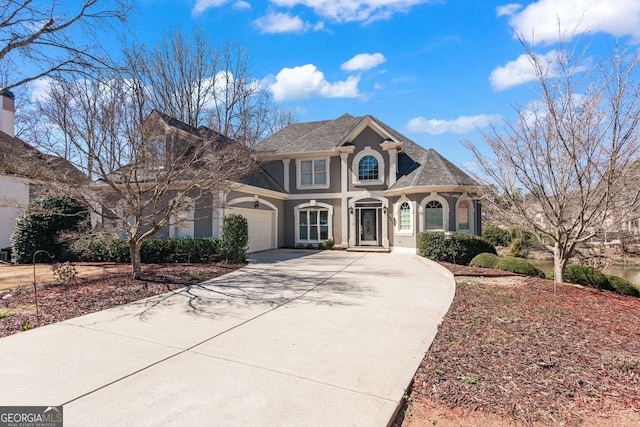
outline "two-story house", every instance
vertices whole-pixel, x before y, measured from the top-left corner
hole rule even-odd
[[[250,226],[250,251],[280,247],[313,247],[330,239],[340,248],[378,247],[396,251],[416,252],[417,233],[428,230],[455,231],[480,233],[481,205],[474,196],[478,184],[461,170],[432,149],[425,149],[372,116],[355,117],[346,114],[334,120],[291,124],[259,143],[255,149],[262,158],[262,168],[282,189],[266,189],[247,181],[226,194],[224,213],[232,212],[242,214],[248,218]]]

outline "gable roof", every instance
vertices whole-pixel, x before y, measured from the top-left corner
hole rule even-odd
[[[389,189],[399,189],[407,187],[434,186],[476,186],[477,184],[471,177],[451,162],[432,149],[426,149],[371,115],[356,117],[345,114],[334,120],[291,124],[256,145],[255,149],[268,155],[286,155],[330,151],[349,143],[349,138],[353,137],[352,133],[364,126],[371,125],[377,127],[397,142],[402,142],[402,149],[398,157],[398,179]]]
[[[74,181],[81,181],[87,179],[85,175],[76,168],[67,160],[60,157],[47,154],[41,152],[20,139],[9,135],[7,133],[0,131],[0,174],[11,175],[37,180],[66,179]]]

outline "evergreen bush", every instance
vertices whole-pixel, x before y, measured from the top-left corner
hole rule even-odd
[[[220,250],[223,260],[230,263],[245,262],[245,254],[248,247],[248,223],[246,218],[238,214],[229,214],[224,217],[222,235],[220,245]]]
[[[610,283],[606,275],[591,266],[576,264],[570,264],[566,266],[565,273],[565,281],[569,283],[579,284],[581,285],[599,289],[611,290],[615,290]]]
[[[487,224],[482,226],[482,237],[490,243],[495,246],[508,246],[511,242],[513,238],[512,235],[512,231],[492,224]]]
[[[30,203],[25,213],[18,218],[14,232],[11,237],[12,245],[12,258],[15,263],[20,264],[32,263],[35,251],[45,250],[59,262],[68,260],[72,258],[72,254],[69,250],[69,243],[59,240],[63,233],[80,231],[82,224],[88,219],[88,209],[78,201],[68,197],[40,196]],[[50,261],[47,256],[37,258],[36,262]]]
[[[148,239],[143,242],[141,248],[141,262],[146,263],[163,263],[186,262],[196,263],[215,262],[221,260],[219,239],[213,238],[197,238],[195,239]],[[73,247],[77,259],[88,262],[112,262],[127,263],[131,262],[128,244],[126,239],[95,239],[88,242],[83,242]]]
[[[546,277],[545,273],[526,260],[521,258],[502,258],[496,263],[495,268],[501,270],[513,272],[519,274],[523,274],[529,276],[544,278]]]
[[[624,295],[628,295],[638,297],[640,297],[640,285],[634,283],[628,280],[618,276],[610,275],[606,275],[607,278],[612,288],[618,293]]]
[[[495,268],[496,265],[500,259],[498,256],[492,253],[481,253],[472,259],[469,265],[473,267],[491,268]]]
[[[418,254],[425,257],[433,260],[442,261],[466,265],[476,256],[482,253],[490,253],[497,254],[495,247],[490,243],[481,237],[471,234],[454,232],[448,237],[442,232],[423,232],[418,234]]]

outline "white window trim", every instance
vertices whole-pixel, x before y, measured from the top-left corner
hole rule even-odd
[[[394,212],[396,220],[395,223],[395,234],[403,236],[411,236],[414,234],[415,226],[415,202],[412,201],[405,196],[402,196],[395,204]],[[404,203],[408,203],[410,208],[410,217],[411,221],[409,230],[400,230],[400,208]]]
[[[296,159],[296,189],[328,189],[330,186],[330,157],[320,157],[316,158],[310,158]],[[315,185],[303,185],[301,181],[301,161],[311,161],[312,163],[317,160],[325,160],[326,168],[326,180],[325,184]]]
[[[385,181],[385,165],[384,158],[381,153],[373,149],[369,146],[365,146],[365,148],[355,155],[352,162],[352,184],[358,186],[364,186],[383,185]],[[371,155],[378,161],[378,180],[367,180],[359,181],[359,164],[363,157]]]
[[[449,231],[449,226],[450,208],[448,203],[446,199],[436,193],[432,193],[423,199],[420,204],[420,231]],[[442,204],[443,210],[443,229],[439,230],[435,229],[427,230],[425,227],[425,216],[426,204],[431,201],[437,201]]]
[[[473,202],[471,198],[466,195],[466,193],[457,199],[455,210],[455,217],[456,231],[460,232],[473,233],[474,231],[474,222],[475,214]],[[463,229],[459,228],[458,208],[459,204],[463,201],[467,201],[469,208],[469,229]]]
[[[319,243],[325,240],[300,240],[300,228],[299,230],[300,222],[300,210],[317,209],[328,210],[328,239],[333,240],[333,217],[334,209],[332,205],[320,202],[316,202],[312,200],[312,201],[298,205],[294,207],[295,245],[300,244]]]
[[[189,237],[187,238],[194,238],[194,228],[195,223],[194,219],[195,215],[195,209],[192,198],[187,197],[183,199],[183,203],[187,204],[188,208],[187,212],[188,216],[189,232],[188,231]],[[177,212],[175,212],[170,216],[169,235],[170,238],[178,238],[177,231],[178,233],[178,226],[176,223],[176,216]],[[187,210],[183,209],[182,211]]]

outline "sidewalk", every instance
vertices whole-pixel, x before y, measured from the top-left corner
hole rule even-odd
[[[453,298],[455,281],[449,272],[428,260],[405,254],[347,253],[339,251],[311,252],[278,250],[252,255],[256,260],[241,270],[197,286],[0,339],[1,370],[0,405],[64,405],[64,426],[163,425],[283,426],[384,426],[388,424]]]

